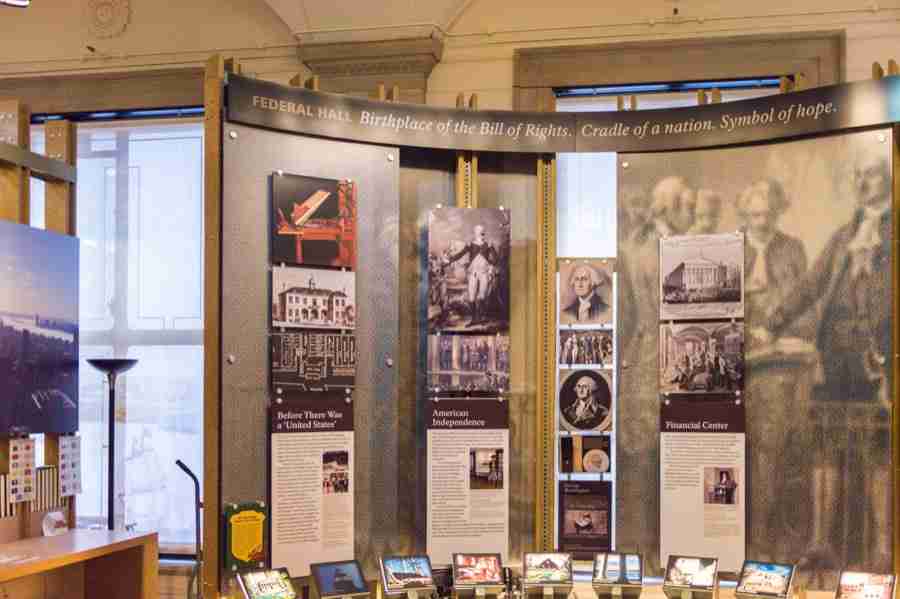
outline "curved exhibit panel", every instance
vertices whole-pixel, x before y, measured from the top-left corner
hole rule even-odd
[[[699,505],[677,507],[702,514],[698,535],[711,538],[745,529],[747,557],[799,564],[801,577],[813,576],[813,586],[829,588],[845,564],[888,572],[892,565],[891,363],[894,298],[891,275],[893,262],[892,131],[883,129],[779,143],[707,150],[620,156],[618,173],[621,359],[630,366],[620,373],[619,495],[625,508],[618,512],[617,535],[623,546],[639,546],[655,568],[668,556],[655,554],[675,507],[657,503],[658,464],[664,480],[666,456],[660,456],[656,432],[667,424],[658,422],[660,403],[692,401],[698,414],[704,415],[703,402],[714,401],[691,373],[687,348],[716,346],[734,352],[736,335],[704,339],[690,332],[740,326],[740,407],[746,414],[746,477],[740,482],[712,467],[709,504],[717,504],[716,486],[747,502],[746,519],[730,517],[722,505]],[[711,322],[699,311],[676,323],[660,315],[660,305],[684,292],[685,303],[702,304],[675,270],[713,263],[724,272],[730,259],[712,243],[662,273],[672,286],[660,298],[660,249],[676,236],[745,232],[743,267],[744,319]],[[670,396],[670,392],[689,388],[689,399]],[[705,474],[697,472],[698,489]]]

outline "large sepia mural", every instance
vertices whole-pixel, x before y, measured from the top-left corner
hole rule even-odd
[[[891,442],[890,435],[892,288],[891,132],[879,130],[776,144],[714,150],[620,156],[618,215],[619,302],[621,334],[620,416],[617,543],[642,550],[651,571],[658,570],[658,431],[659,240],[675,234],[745,232],[744,283],[745,402],[747,411],[749,516],[747,557],[784,563],[799,560],[799,575],[814,588],[833,588],[841,568],[891,571]]]

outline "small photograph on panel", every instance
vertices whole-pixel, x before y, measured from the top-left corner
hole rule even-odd
[[[614,347],[612,330],[588,330],[560,329],[559,333],[560,337],[559,365],[564,367],[591,366],[606,368],[611,368],[614,363]]]
[[[882,574],[846,571],[842,571],[839,578],[838,588],[835,599],[891,599],[894,595],[895,577],[890,574]]]
[[[714,558],[681,556],[671,555],[668,561],[663,585],[669,585],[687,587],[711,588],[715,585],[718,566],[718,560]]]
[[[737,491],[740,485],[738,469],[733,467],[704,467],[704,503],[710,505],[729,505],[733,506],[739,503],[739,495]]]
[[[289,397],[298,393],[313,392],[341,391],[354,388],[357,358],[355,334],[335,331],[305,331],[274,331],[271,336],[271,386],[274,393],[282,397]]]
[[[469,455],[470,466],[469,485],[469,490],[502,490],[504,486],[504,448],[469,448]]]
[[[345,450],[338,450],[336,451],[327,451],[323,453],[322,461],[323,483],[323,495],[335,495],[349,493],[350,487],[349,451]]]
[[[744,234],[738,232],[721,234],[675,236],[660,239],[660,320],[722,318],[742,318],[744,314],[743,296]]]
[[[707,395],[738,394],[743,392],[745,375],[744,348],[744,324],[740,322],[701,322],[697,323],[674,323],[661,325],[659,339],[659,389],[662,394],[680,394],[702,396]]]
[[[528,584],[551,584],[555,583],[568,584],[573,582],[572,565],[572,555],[568,553],[526,553],[524,557],[524,569],[525,573],[523,583]]]
[[[428,230],[429,289],[428,300],[429,332],[505,332],[509,330],[509,310],[510,210],[479,208],[440,208],[430,211]]]
[[[356,241],[357,189],[355,183],[349,181],[285,174],[275,174],[272,178],[272,216],[271,263],[356,268]]]
[[[746,560],[743,564],[735,594],[742,595],[762,595],[776,597],[786,597],[791,586],[791,582],[794,572],[794,566],[790,564],[783,564]]]
[[[612,384],[609,372],[593,369],[576,370],[560,372],[559,391],[560,429],[576,432],[594,431],[601,432],[610,430],[612,426]]]
[[[559,281],[559,310],[558,321],[560,326],[577,325],[610,326],[613,321],[613,274],[615,270],[615,259],[562,259],[558,261]]]
[[[461,393],[490,394],[503,393],[509,391],[510,375],[510,352],[509,337],[505,335],[469,335],[443,334],[428,336],[428,364],[427,373],[429,390],[442,393]]]
[[[272,276],[272,327],[279,328],[355,329],[356,314],[355,295],[355,273],[348,271],[329,270],[295,267],[275,267]]]

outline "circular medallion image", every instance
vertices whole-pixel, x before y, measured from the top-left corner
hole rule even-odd
[[[584,471],[594,473],[605,473],[609,471],[610,459],[606,452],[600,449],[591,449],[584,454],[582,462]]]
[[[560,384],[559,399],[560,421],[562,429],[572,431],[605,431],[610,429],[612,424],[611,407],[611,385],[606,373],[596,370],[575,370],[564,374]]]

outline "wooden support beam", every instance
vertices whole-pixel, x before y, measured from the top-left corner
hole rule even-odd
[[[221,271],[222,137],[224,96],[225,63],[221,56],[215,55],[207,61],[204,77],[204,276],[204,395],[203,526],[203,554],[210,557],[202,560],[202,598],[217,599],[219,595],[221,556],[220,534],[221,512],[220,478],[221,442]]]
[[[885,72],[882,66],[877,62],[873,62],[872,67],[872,78],[876,80],[881,79],[884,77]]]
[[[30,197],[30,176],[28,170],[21,167],[0,164],[0,219],[26,224],[30,223],[30,213],[29,209]],[[16,146],[28,150],[30,145],[30,113],[24,104],[17,100],[0,100],[0,142]]]
[[[45,227],[50,230],[71,235],[76,235],[76,219],[75,187],[71,183],[59,182],[47,182],[45,189]],[[76,160],[76,131],[72,122],[65,120],[49,121],[45,124],[46,154],[50,158],[59,160],[74,167]]]
[[[779,89],[780,93],[787,93],[793,90],[793,83],[790,78],[786,76],[782,76],[779,81]]]

